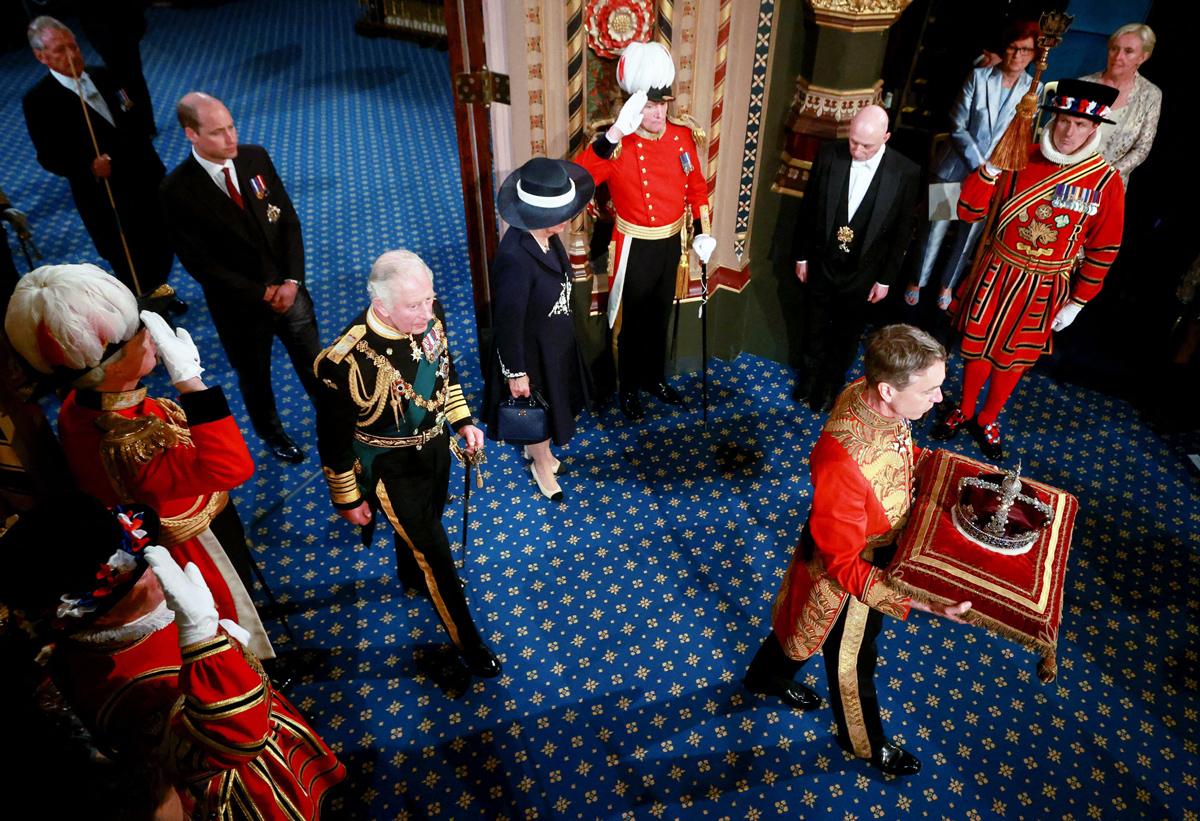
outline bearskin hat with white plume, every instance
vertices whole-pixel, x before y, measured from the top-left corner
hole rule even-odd
[[[36,370],[45,374],[53,374],[78,387],[89,387],[103,378],[103,372],[96,368],[137,333],[140,324],[137,300],[127,286],[92,263],[42,266],[23,276],[12,295],[5,319],[5,330],[13,347]]]
[[[624,49],[617,67],[617,77],[620,87],[627,93],[646,92],[648,100],[661,102],[673,99],[671,87],[675,76],[675,68],[670,53],[662,44],[654,42],[633,42]]]

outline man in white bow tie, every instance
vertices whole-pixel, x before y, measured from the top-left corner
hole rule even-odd
[[[166,170],[154,148],[144,121],[133,112],[136,105],[128,93],[118,86],[104,67],[87,68],[72,31],[52,16],[35,17],[26,30],[34,57],[50,72],[22,98],[25,120],[41,166],[52,173],[67,179],[79,213],[97,251],[117,277],[138,296],[150,294],[164,285],[174,261],[156,192]],[[164,288],[154,306],[181,312],[187,307]]]

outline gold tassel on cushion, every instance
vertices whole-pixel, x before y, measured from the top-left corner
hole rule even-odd
[[[989,164],[1002,170],[1019,171],[1026,167],[1028,158],[1028,148],[1032,141],[1033,125],[1038,112],[1037,89],[1041,77],[1046,68],[1050,49],[1058,45],[1073,20],[1072,16],[1057,12],[1047,12],[1042,15],[1039,22],[1040,34],[1037,40],[1037,64],[1029,90],[1018,104],[1015,115],[988,160]]]
[[[104,433],[100,445],[100,454],[107,474],[114,488],[124,501],[132,501],[124,480],[138,467],[151,461],[158,453],[177,446],[192,447],[193,443],[182,408],[170,400],[158,399],[158,403],[167,414],[166,420],[152,415],[129,418],[117,413],[106,413],[97,418],[96,424]]]

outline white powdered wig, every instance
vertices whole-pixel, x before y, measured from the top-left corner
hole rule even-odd
[[[617,75],[620,87],[627,93],[646,92],[653,88],[671,87],[675,77],[675,68],[670,54],[664,46],[656,42],[648,43],[634,42],[625,47],[619,62]]]
[[[11,298],[5,319],[5,330],[16,351],[38,371],[49,374],[56,366],[79,370],[95,368],[101,361],[107,345],[126,341],[135,335],[139,326],[139,313],[135,297],[124,284],[97,266],[90,264],[44,265],[25,275],[18,284]]]

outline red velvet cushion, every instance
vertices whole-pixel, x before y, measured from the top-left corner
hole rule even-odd
[[[1078,502],[1073,495],[1022,476],[1023,483],[1051,505],[1055,516],[1028,553],[1016,556],[994,553],[972,543],[954,528],[950,510],[957,500],[959,479],[996,468],[947,451],[938,451],[922,462],[917,474],[918,496],[888,572],[898,587],[920,601],[953,602],[970,600],[974,606],[965,616],[969,622],[979,624],[1041,653],[1038,674],[1043,683],[1052,681],[1056,674],[1055,654],[1069,548]]]

